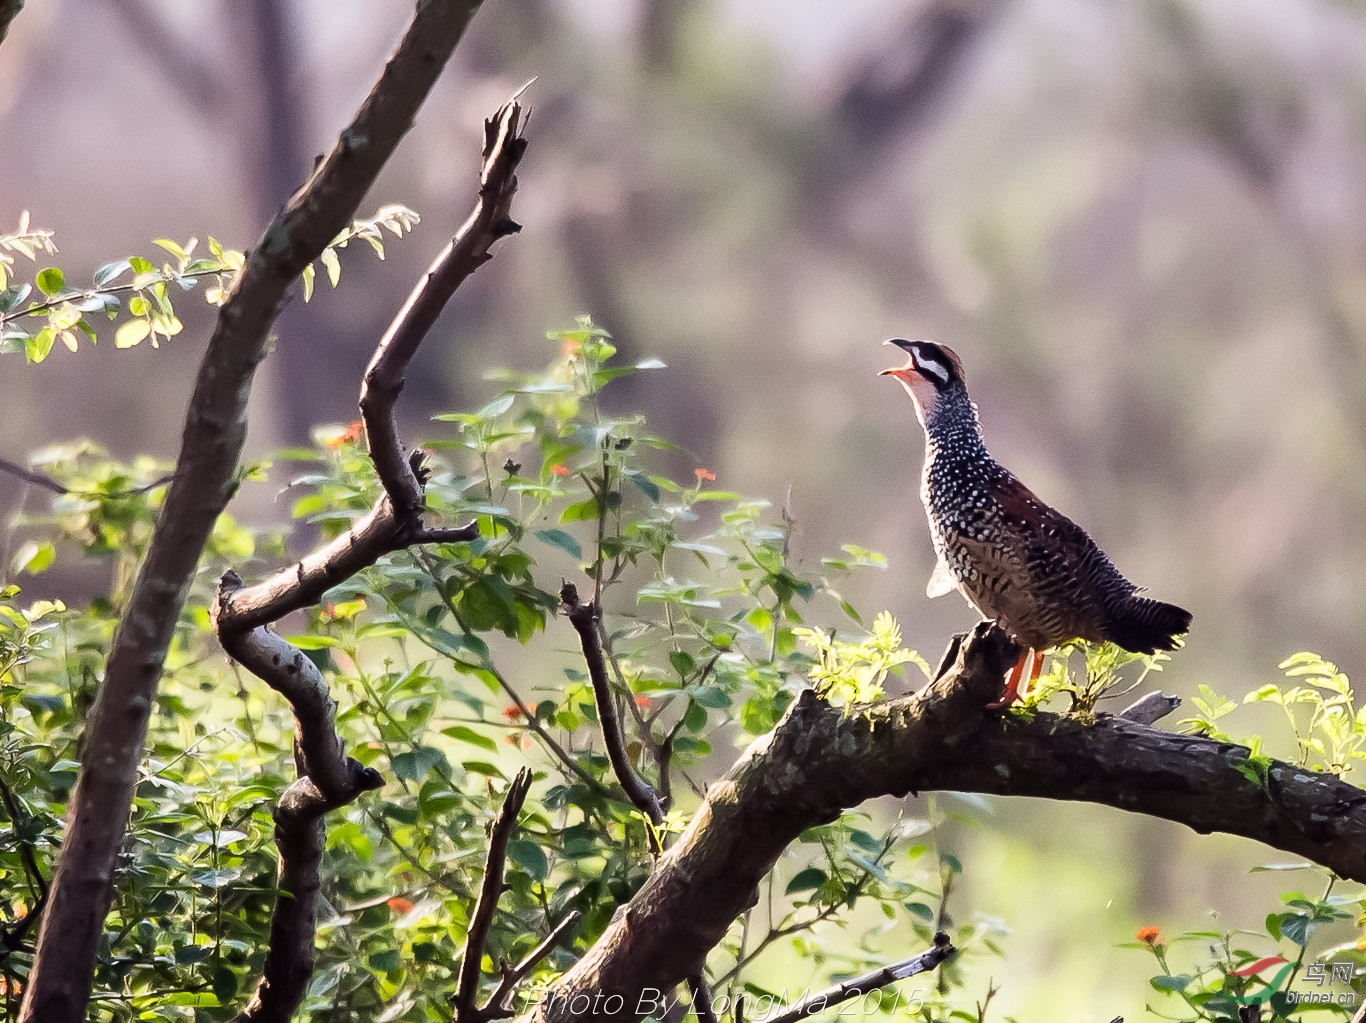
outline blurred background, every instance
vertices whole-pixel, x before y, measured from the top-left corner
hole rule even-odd
[[[487,400],[491,367],[540,368],[554,353],[543,333],[589,311],[630,357],[661,356],[671,369],[625,380],[613,399],[685,444],[725,487],[782,503],[790,486],[798,556],[810,563],[850,541],[886,552],[891,568],[856,578],[845,594],[864,609],[891,608],[930,660],[976,616],[957,598],[925,600],[932,555],[917,491],[922,439],[906,395],[874,374],[890,362],[884,337],[931,337],[959,351],[994,455],[1091,532],[1129,576],[1195,613],[1194,633],[1159,681],[1186,697],[1203,681],[1236,698],[1279,675],[1276,662],[1300,648],[1317,650],[1366,682],[1366,80],[1366,8],[1353,0],[637,0],[490,0],[360,215],[396,201],[419,211],[423,223],[382,261],[348,249],[341,289],[290,305],[254,396],[251,454],[306,438],[312,424],[354,420],[359,375],[382,328],[471,206],[482,118],[530,77],[531,141],[515,215],[526,227],[457,297],[415,365],[401,406],[414,436],[435,433],[430,414]],[[58,262],[74,281],[108,259],[155,252],[150,239],[208,235],[246,249],[361,100],[411,12],[401,0],[51,1],[25,9],[0,52],[0,227],[13,228],[22,210],[57,232]],[[1002,986],[989,1015],[1074,1020],[1143,1019],[1149,957],[1112,947],[1144,924],[1179,929],[1260,925],[1286,878],[1246,871],[1283,853],[1095,807],[998,800],[979,826],[951,825],[945,835],[967,868],[953,911],[1004,918],[1006,958],[973,967]],[[161,349],[57,348],[42,366],[0,366],[4,457],[17,461],[49,441],[89,435],[119,455],[174,456],[188,390],[213,317],[196,293],[178,305],[187,330]],[[1266,732],[1272,752],[1293,752],[1277,715],[1240,709],[1233,733]],[[268,496],[238,516],[279,521]],[[12,509],[18,485],[0,475],[0,509]]]

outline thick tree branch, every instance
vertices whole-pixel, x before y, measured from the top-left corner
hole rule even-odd
[[[598,611],[594,603],[582,604],[575,585],[565,582],[560,591],[563,612],[577,632],[594,692],[597,713],[612,768],[629,799],[656,827],[663,823],[664,815],[659,798],[653,789],[638,775],[630,761],[622,725],[611,688],[597,624]]]
[[[298,779],[285,790],[275,809],[275,837],[279,855],[279,889],[262,978],[250,1003],[238,1017],[239,1023],[287,1023],[303,997],[313,969],[319,870],[325,842],[324,817],[327,811],[350,802],[363,792],[383,786],[380,774],[347,756],[335,726],[336,705],[318,668],[296,648],[264,627],[238,631],[219,628],[220,639],[228,653],[290,701],[296,721],[295,751]],[[242,582],[230,571],[221,582],[218,607]]]
[[[154,695],[174,627],[208,535],[235,489],[234,477],[246,430],[246,408],[256,367],[265,355],[267,336],[288,288],[353,217],[359,203],[404,134],[479,5],[479,0],[419,0],[410,27],[367,99],[326,158],[271,223],[245,263],[223,307],[202,360],[187,413],[176,472],[110,652],[97,704],[91,717],[84,759],[69,809],[67,831],[20,1018],[33,1023],[79,1023],[85,1016],[96,948],[107,908]]]
[[[1039,713],[1029,720],[986,710],[1018,650],[1002,631],[984,622],[957,648],[950,667],[920,692],[894,701],[852,709],[832,708],[807,690],[794,703],[775,731],[752,744],[723,779],[712,785],[702,806],[630,903],[619,911],[596,943],[527,1016],[527,1020],[567,1022],[575,995],[600,992],[624,996],[617,1004],[600,998],[592,1005],[625,1005],[619,1013],[577,1014],[575,1020],[634,1020],[641,990],[668,990],[684,980],[756,896],[758,885],[785,848],[806,828],[835,819],[843,809],[873,797],[939,789],[1091,801],[1183,823],[1202,833],[1218,830],[1247,837],[1317,860],[1342,877],[1366,882],[1366,793],[1333,777],[1279,762],[1253,762],[1246,748],[1199,737],[1176,735],[1107,715],[1090,721]]]
[[[766,1023],[795,1023],[833,1007],[911,976],[930,971],[957,953],[947,934],[941,931],[935,934],[933,947],[915,956],[878,969],[833,986],[803,1000],[789,1010],[766,1021]]]

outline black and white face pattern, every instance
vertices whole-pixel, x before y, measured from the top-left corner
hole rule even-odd
[[[912,369],[933,384],[937,390],[943,390],[956,381],[963,383],[962,363],[950,349],[932,342],[919,340],[890,339],[887,343],[902,349],[910,356]]]

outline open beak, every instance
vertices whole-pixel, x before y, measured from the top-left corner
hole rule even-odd
[[[878,376],[891,376],[908,384],[913,381],[915,374],[914,360],[908,351],[908,358],[906,363],[902,366],[885,369],[879,372]],[[901,348],[905,343],[897,339],[890,339],[883,342],[884,345],[892,345]]]

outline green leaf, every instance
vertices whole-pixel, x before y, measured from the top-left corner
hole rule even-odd
[[[24,340],[27,361],[34,364],[43,362],[52,349],[57,334],[50,328],[44,328],[35,335]]]
[[[825,883],[828,877],[825,871],[820,868],[812,866],[804,869],[792,878],[786,886],[785,893],[790,895],[798,892],[818,889]]]
[[[540,845],[532,841],[521,839],[515,839],[508,842],[508,855],[510,860],[523,869],[536,880],[544,880],[549,873],[549,864],[546,856]]]
[[[108,285],[114,280],[131,269],[131,264],[129,260],[119,260],[103,264],[94,271],[93,281],[95,288],[102,288]]]
[[[1168,976],[1159,976],[1151,978],[1150,983],[1153,988],[1160,991],[1183,992],[1189,985],[1193,978],[1188,975],[1172,975]]]
[[[339,281],[341,270],[339,256],[334,248],[328,247],[321,254],[320,259],[326,271],[330,285],[335,289]]]
[[[497,743],[491,738],[477,732],[473,729],[464,725],[457,725],[442,729],[441,734],[465,743],[496,753],[498,749]]]
[[[241,982],[236,972],[225,965],[220,965],[213,970],[211,976],[211,985],[213,993],[220,1005],[228,1005],[234,1001]]]
[[[373,970],[380,973],[391,973],[402,969],[402,961],[399,949],[393,948],[371,954],[367,959],[368,966]]]
[[[299,649],[305,651],[326,649],[340,646],[340,641],[334,637],[321,635],[298,635],[286,637],[287,641]]]
[[[51,565],[55,557],[55,546],[50,542],[26,541],[11,558],[10,568],[11,574],[27,573],[33,575],[39,574]]]
[[[419,781],[439,765],[446,766],[447,762],[444,752],[433,747],[418,744],[410,751],[394,755],[391,759],[391,768],[398,778],[410,781]]]
[[[565,551],[575,558],[582,558],[582,548],[578,540],[565,531],[557,529],[536,530],[535,535],[544,542]]]
[[[49,297],[55,296],[65,290],[65,281],[63,272],[58,267],[49,267],[42,270],[36,275],[35,282],[42,293]]]
[[[560,518],[561,523],[577,521],[589,521],[596,520],[599,513],[597,499],[590,499],[571,504],[562,511]]]
[[[124,349],[136,346],[148,337],[151,332],[151,324],[145,319],[140,318],[127,321],[118,328],[115,334],[115,346],[120,349]]]

